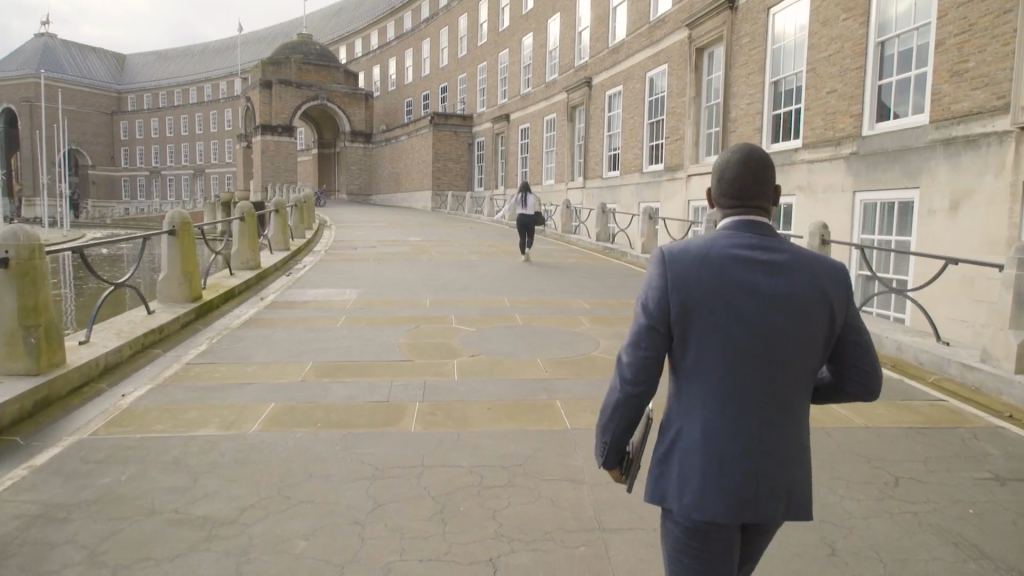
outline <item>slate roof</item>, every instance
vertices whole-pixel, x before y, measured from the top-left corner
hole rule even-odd
[[[57,77],[82,84],[122,91],[144,89],[226,76],[237,70],[238,36],[233,36],[204,43],[127,55],[59,38],[53,34],[40,33],[0,60],[0,78],[35,76],[45,69],[48,77]],[[398,7],[413,0],[342,0],[307,15],[307,28],[317,41],[327,45],[359,29]],[[241,34],[241,58],[243,68],[248,68],[269,55],[280,45],[294,38],[302,27],[302,17]]]

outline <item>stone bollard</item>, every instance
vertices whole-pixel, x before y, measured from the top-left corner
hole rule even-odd
[[[31,227],[14,223],[0,233],[0,376],[37,376],[66,365],[66,356],[64,336],[52,299],[50,268],[41,238]]]
[[[717,210],[708,210],[705,215],[703,221],[703,226],[702,231],[703,235],[708,235],[715,232],[721,220],[720,216]]]
[[[316,217],[315,196],[312,191],[307,191],[303,194],[306,200],[305,206],[304,221],[307,230],[313,230],[316,226]]]
[[[165,216],[163,230],[174,230],[174,235],[165,235],[161,237],[161,266],[157,284],[157,301],[166,304],[190,304],[202,298],[201,274],[197,253],[194,227],[189,213],[183,210],[177,209],[171,211]]]
[[[232,269],[237,270],[259,270],[261,266],[260,244],[257,218],[254,207],[250,201],[240,201],[235,209],[235,216],[242,216],[242,219],[231,221],[233,237],[230,258]]]
[[[492,218],[495,216],[494,203],[494,193],[486,193],[482,210],[484,217],[488,218]]]
[[[218,220],[231,217],[232,213],[232,203],[229,201],[219,201],[219,209],[220,215]],[[231,223],[227,222],[219,224],[217,229],[219,234],[226,235],[230,228]]]
[[[218,219],[218,206],[216,202],[204,202],[203,209],[204,207],[204,222],[210,222]]]
[[[595,241],[603,243],[611,243],[611,231],[609,227],[609,216],[606,202],[602,202],[597,205],[595,217],[596,218],[594,236]]]
[[[474,205],[474,197],[472,192],[467,192],[465,197],[464,208],[464,212],[467,214],[475,214]]]
[[[275,211],[271,213],[270,222],[269,240],[271,247],[274,251],[289,251],[291,247],[289,231],[288,214],[287,201],[282,197],[276,197],[271,201],[270,206]]]
[[[815,221],[809,227],[806,247],[810,250],[831,258],[831,245],[829,241],[831,237],[830,229],[826,223],[822,221]]]
[[[446,212],[452,212],[454,209],[454,199],[455,197],[453,192],[449,191],[447,197]]]
[[[994,313],[991,332],[981,352],[980,359],[982,363],[1008,373],[1016,375],[1024,374],[1024,242],[1016,242],[1007,257],[1005,268],[1001,274],[1001,286]]]
[[[641,254],[652,254],[658,245],[658,221],[655,216],[655,211],[653,207],[649,206],[643,208],[640,215],[640,244]]]
[[[293,196],[288,204],[295,204],[294,208],[290,208],[290,221],[292,236],[296,239],[306,239],[306,232],[304,212],[304,203],[305,199],[300,196]]]
[[[574,218],[573,219],[574,212],[572,204],[569,199],[564,199],[561,204],[561,211],[559,227],[559,231],[565,234],[574,234],[573,226]]]

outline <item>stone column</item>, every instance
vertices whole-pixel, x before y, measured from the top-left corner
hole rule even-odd
[[[270,224],[269,242],[273,250],[278,251],[287,251],[291,249],[289,230],[287,201],[282,197],[278,196],[273,199],[270,204],[274,212],[271,213]]]
[[[184,210],[178,209],[169,212],[164,220],[163,230],[174,230],[174,235],[165,235],[161,237],[161,266],[157,284],[157,301],[166,304],[189,304],[202,299],[201,274],[196,248],[196,241],[193,223],[189,213]]]
[[[657,227],[658,221],[655,216],[653,207],[647,206],[641,211],[640,218],[640,246],[641,254],[651,254],[658,247],[658,229]]]
[[[234,270],[259,270],[261,266],[258,225],[254,207],[249,201],[240,201],[235,209],[235,216],[243,216],[241,220],[231,221],[233,237],[231,252],[231,265]]]
[[[289,204],[295,204],[290,213],[290,221],[292,234],[295,239],[306,239],[306,233],[304,207],[304,199],[300,196],[292,196]]]
[[[573,207],[571,201],[568,199],[564,199],[561,204],[561,210],[559,231],[565,234],[573,234]]]
[[[830,229],[826,223],[822,221],[815,221],[809,227],[806,247],[810,250],[831,258],[831,245],[829,241],[831,237]]]
[[[603,243],[610,243],[611,239],[611,232],[609,228],[609,216],[606,203],[600,202],[595,211],[595,224],[594,237],[595,241]]]
[[[49,265],[41,238],[31,227],[14,223],[0,233],[0,375],[15,376],[37,376],[66,365],[66,354],[63,330],[58,321],[52,297]]]
[[[1024,242],[1018,242],[1012,248],[1006,260],[1006,266],[1001,275],[1001,287],[992,322],[992,329],[980,356],[981,362],[1002,371],[1017,375],[1024,374]]]

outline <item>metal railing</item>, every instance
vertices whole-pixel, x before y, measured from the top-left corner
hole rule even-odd
[[[95,278],[108,287],[102,294],[94,306],[88,322],[84,338],[79,341],[79,345],[88,344],[91,340],[91,336],[101,308],[111,295],[120,290],[128,290],[137,295],[149,316],[155,312],[141,289],[131,282],[142,265],[149,239],[162,236],[174,236],[176,232],[172,229],[156,231],[117,237],[46,249],[46,255],[50,256],[68,253],[78,255],[85,269]],[[96,248],[129,242],[142,240],[137,259],[128,272],[122,278],[115,280],[108,279],[99,273],[92,264],[85,251]]]
[[[660,216],[657,217],[659,221],[658,231],[659,233],[663,230],[668,237],[673,242],[680,241],[690,236],[694,226],[703,223],[686,219],[682,219]],[[680,223],[685,225],[685,230],[682,234],[676,235],[672,233],[668,223]]]
[[[587,223],[596,210],[595,208],[590,208],[582,206],[572,206],[573,213],[572,224],[573,229],[571,233],[578,235],[581,227],[586,231],[586,235],[588,239],[592,239],[592,235]],[[585,216],[583,216],[583,212],[587,212]]]
[[[231,266],[229,248],[233,241],[233,226],[228,226],[227,231],[222,240],[220,246],[215,248],[211,243],[211,238],[207,235],[206,228],[236,221],[244,221],[244,216],[234,216],[232,217],[196,224],[195,228],[199,230],[200,236],[207,248],[211,252],[211,256],[205,268],[201,287],[205,290],[208,284],[208,280],[214,264],[218,257],[222,259],[230,275],[234,274]]]
[[[635,247],[629,233],[629,229],[639,217],[638,213],[622,212],[615,210],[608,210],[609,220],[611,224],[610,244],[614,245],[619,235],[624,235],[631,250]],[[629,220],[624,227],[618,220],[619,215],[628,216]]]
[[[475,195],[471,196],[473,205],[472,208],[474,214],[479,215],[483,215],[484,211],[485,203],[487,198],[483,195]]]
[[[454,206],[448,207],[449,211],[461,212],[465,212],[466,206],[465,207],[466,200],[468,193],[464,194],[452,194],[452,198]]]
[[[550,203],[552,204],[542,204],[542,210],[545,220],[545,228],[549,225],[554,229],[558,228],[555,218],[557,214],[558,210],[561,206],[561,204]]]
[[[271,229],[271,216],[275,209],[271,208],[261,211],[255,212],[257,222],[258,244],[261,250],[265,243],[270,255],[274,254],[272,244],[269,237]],[[260,218],[265,215],[267,218]]]
[[[433,192],[434,205],[436,210],[444,211],[448,211],[448,194],[443,192]]]
[[[822,243],[847,247],[858,252],[869,276],[882,287],[862,300],[857,307],[862,312],[867,304],[880,297],[888,295],[904,298],[922,313],[930,328],[936,342],[949,347],[949,342],[942,339],[939,331],[932,317],[923,305],[911,294],[919,292],[935,283],[946,271],[951,266],[965,265],[993,269],[1001,272],[1006,268],[1004,264],[955,257],[915,251],[842,241],[826,238]],[[899,287],[889,278],[884,277],[876,271],[872,259],[868,255],[868,250],[920,258],[941,262],[940,268],[925,282],[915,287]],[[859,275],[862,272],[858,269],[855,273]]]

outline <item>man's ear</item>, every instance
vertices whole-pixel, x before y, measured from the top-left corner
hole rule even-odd
[[[714,202],[712,196],[712,190],[709,186],[706,191],[706,199],[708,206],[709,210],[714,210],[715,208]]]
[[[781,185],[776,184],[774,188],[773,194],[772,205],[774,207],[778,207],[780,203],[781,193],[782,195],[782,189]]]

